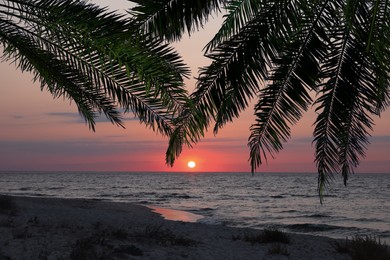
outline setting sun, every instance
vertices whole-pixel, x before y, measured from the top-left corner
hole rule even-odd
[[[196,165],[197,164],[193,161],[189,161],[187,165],[188,165],[189,168],[194,168]]]

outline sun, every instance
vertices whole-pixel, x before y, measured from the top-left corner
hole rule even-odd
[[[193,161],[189,161],[187,165],[188,165],[189,168],[194,168],[196,165],[197,164]]]

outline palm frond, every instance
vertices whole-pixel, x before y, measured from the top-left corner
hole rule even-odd
[[[224,1],[220,0],[149,0],[134,0],[137,6],[131,9],[130,12],[135,18],[134,19],[136,26],[140,28],[143,34],[150,34],[161,39],[162,40],[173,41],[181,39],[183,33],[187,31],[190,35],[193,31],[202,27],[212,13],[219,11],[220,7]]]
[[[83,116],[91,129],[95,130],[95,121],[96,113],[104,113],[110,121],[118,125],[123,126],[120,113],[117,110],[114,102],[106,97],[99,89],[94,88],[90,82],[85,80],[84,75],[62,60],[58,59],[50,52],[38,46],[34,38],[27,34],[21,34],[25,29],[10,20],[6,22],[0,22],[0,36],[2,43],[6,43],[5,45],[3,59],[16,64],[21,71],[34,71],[34,80],[40,80],[42,90],[47,86],[48,91],[55,97],[64,97],[74,100],[79,110],[81,116]]]
[[[348,7],[341,4],[337,7],[348,9],[348,15],[333,17],[332,21],[324,24],[330,39],[329,50],[322,68],[323,73],[322,77],[325,81],[319,89],[320,96],[316,102],[318,106],[316,110],[319,114],[315,123],[314,140],[316,144],[316,161],[319,173],[318,187],[321,200],[322,195],[334,173],[342,173],[345,185],[349,175],[354,172],[354,168],[358,166],[360,158],[364,157],[368,142],[369,130],[372,130],[373,121],[370,115],[381,113],[379,107],[387,107],[389,75],[377,55],[381,52],[384,56],[388,55],[388,48],[377,41],[386,35],[383,25],[376,27],[379,37],[373,37],[370,33],[373,21],[378,19],[378,23],[386,23],[383,18],[370,16],[370,6],[362,2],[351,2],[352,6]],[[380,46],[378,51],[375,46]]]
[[[259,25],[262,21],[255,20],[236,35],[229,40],[218,46],[212,53],[207,56],[214,60],[211,65],[201,70],[197,88],[193,95],[198,99],[203,101],[208,109],[206,116],[213,116],[215,120],[214,133],[215,133],[228,122],[239,116],[241,112],[247,108],[251,100],[257,93],[262,85],[261,81],[267,78],[267,64],[269,64],[269,53],[265,50],[274,48],[268,42],[264,41],[263,27]],[[246,51],[250,48],[251,52]]]
[[[41,82],[45,84],[50,84],[49,89],[55,89],[57,93],[78,93],[78,88],[85,88],[92,93],[97,93],[109,101],[111,105],[118,106],[134,113],[145,124],[165,134],[170,134],[172,130],[172,119],[186,99],[186,91],[183,86],[183,77],[188,76],[188,70],[183,63],[180,57],[173,49],[159,41],[138,34],[138,28],[130,27],[130,21],[125,19],[120,15],[108,13],[105,9],[80,1],[39,0],[41,1],[6,1],[0,11],[0,23],[7,24],[13,20],[17,33],[29,40],[44,53],[50,54],[62,64],[68,64],[68,69],[59,70],[63,67],[57,66],[47,67],[44,75],[39,69],[34,67],[37,63],[34,59],[39,57],[32,56],[26,57],[18,56],[21,52],[5,38],[0,39],[7,50],[13,50],[7,54],[19,53],[13,57],[24,63],[28,62],[33,66],[27,67],[39,73]],[[73,86],[74,89],[64,88],[64,84],[56,82],[57,74],[70,79],[82,75],[84,79]],[[109,116],[111,107],[102,107],[104,113]],[[89,123],[93,125],[93,118],[89,115],[85,117]],[[68,97],[74,100],[79,101],[73,96]]]
[[[367,38],[366,49],[366,53],[372,60],[372,64],[374,64],[373,73],[374,73],[375,83],[379,100],[375,113],[379,114],[389,106],[389,92],[388,88],[390,84],[388,64],[390,64],[390,1],[372,1],[372,4],[368,7],[370,20],[369,37]]]
[[[261,12],[264,14],[270,12],[265,9],[270,8],[275,8],[278,4],[278,3],[261,0],[244,0],[240,1],[235,0],[229,1],[225,8],[227,12],[224,18],[225,18],[221,27],[211,41],[207,44],[205,48],[205,52],[208,53],[214,50],[221,43],[229,41],[229,39],[237,34],[241,31],[243,27],[247,27],[247,24],[254,20],[259,14]]]
[[[193,143],[197,143],[204,134],[209,124],[210,120],[206,115],[205,117],[205,111],[209,111],[209,108],[205,107],[204,104],[200,103],[199,100],[193,100],[189,99],[184,107],[184,108],[174,122],[175,128],[173,132],[170,136],[168,147],[166,153],[166,165],[173,166],[175,160],[181,153],[184,145],[191,147]]]
[[[183,144],[191,145],[191,143],[196,143],[203,135],[213,118],[216,122],[214,129],[215,133],[227,122],[239,116],[240,112],[247,107],[251,99],[259,91],[260,87],[259,80],[267,78],[267,64],[274,51],[272,45],[266,41],[266,28],[267,24],[264,25],[267,16],[259,15],[253,21],[245,26],[238,34],[221,44],[206,56],[213,60],[211,65],[200,70],[200,74],[195,92],[191,96],[192,102],[188,103],[188,107],[183,114],[179,115],[179,119],[176,123],[176,134],[172,135],[167,153],[167,164],[173,164],[175,158],[180,154]],[[251,52],[247,52],[250,48]]]
[[[286,24],[290,25],[294,22],[288,18],[288,13],[295,9],[295,3],[282,3],[285,11],[285,18],[280,12],[280,3],[265,5],[263,10],[258,10],[257,16],[240,29],[239,33],[230,37],[228,41],[218,44],[207,56],[213,60],[212,64],[201,71],[196,91],[191,95],[195,109],[193,109],[194,117],[189,113],[184,117],[180,115],[180,134],[173,135],[174,138],[189,138],[185,141],[171,140],[167,155],[168,164],[173,162],[171,150],[182,151],[177,147],[173,147],[172,144],[182,145],[184,143],[189,143],[193,140],[198,141],[199,135],[192,137],[191,133],[196,129],[206,130],[211,117],[217,120],[214,129],[215,134],[227,121],[232,121],[234,117],[238,117],[239,113],[247,107],[251,98],[260,90],[261,82],[268,79],[268,71],[272,64],[273,60],[277,60],[277,53],[283,44],[287,43],[289,39],[277,40],[269,35],[284,33],[287,38],[292,32],[292,28],[287,28]],[[292,72],[287,76],[291,79],[286,79],[284,85],[304,80],[306,86],[312,85],[316,78],[310,76],[313,71],[320,70],[316,58],[324,48],[321,42],[321,30],[316,26],[315,30],[309,27],[302,30],[301,34],[295,34],[294,42],[289,45],[291,50],[285,49],[292,53],[296,50],[296,46],[306,32],[306,41],[297,56],[301,63],[292,65]],[[257,139],[254,135],[261,136],[260,129],[253,126],[253,135],[250,142],[253,148],[252,158],[257,161],[252,164],[254,171],[256,163],[261,163],[260,150],[254,150],[262,146],[255,147],[264,136]],[[304,101],[299,101],[305,109],[310,100],[307,94],[304,90],[302,94]],[[280,64],[280,70],[273,80],[285,76],[282,64]],[[266,96],[263,100],[270,100],[271,92],[265,90]],[[300,57],[305,49],[312,50],[306,56]],[[274,21],[284,19],[284,24],[277,25]],[[294,95],[294,86],[288,91],[289,95]],[[288,99],[295,100],[295,95]],[[314,18],[319,19],[320,13]],[[206,118],[200,121],[198,117]],[[265,129],[270,126],[266,124]],[[293,78],[298,76],[298,80]],[[203,121],[203,125],[198,123]]]
[[[287,29],[285,36],[281,39],[287,44],[279,51],[280,55],[273,63],[273,73],[269,79],[272,82],[266,88],[262,89],[259,96],[259,100],[255,107],[256,123],[251,126],[251,133],[248,144],[251,150],[250,157],[252,172],[263,163],[263,158],[267,161],[267,153],[272,156],[283,148],[283,142],[286,142],[290,136],[290,125],[295,124],[301,117],[304,110],[305,112],[312,101],[307,91],[315,89],[319,82],[320,63],[326,51],[326,48],[323,30],[319,25],[329,1],[321,1],[321,3],[309,6],[302,2],[290,5],[291,10],[285,9],[288,13],[295,12],[295,18],[300,22],[295,24],[295,20],[289,19],[287,12],[283,23],[279,26],[285,26],[289,25],[297,30],[291,34]],[[305,5],[306,12],[299,13],[297,9],[300,5]],[[283,30],[278,30],[279,34]]]

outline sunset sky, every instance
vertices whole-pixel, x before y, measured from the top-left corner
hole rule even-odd
[[[92,132],[80,117],[74,104],[62,99],[55,99],[47,92],[41,92],[38,83],[32,83],[32,74],[22,73],[13,65],[3,62],[0,66],[0,171],[42,170],[47,171],[209,171],[232,171],[249,172],[249,150],[247,146],[250,125],[254,122],[253,107],[248,108],[241,117],[221,130],[215,138],[211,132],[193,149],[186,149],[172,168],[165,166],[165,155],[168,139],[153,132],[141,124],[130,113],[126,121],[126,129],[119,128],[102,119],[97,125],[96,132]],[[315,120],[315,111],[309,111],[299,123],[293,127],[292,138],[285,146],[284,150],[259,169],[259,172],[315,172],[314,155],[314,146],[312,142],[313,124]],[[386,111],[380,119],[375,119],[375,125],[366,159],[361,162],[358,172],[390,172],[390,111]],[[216,17],[203,32],[195,34],[176,45],[183,58],[191,67],[193,77],[197,76],[198,67],[208,65],[208,60],[202,57],[202,48],[213,35],[221,21],[221,17]],[[125,0],[115,2],[111,9],[124,9]],[[193,90],[195,81],[191,79],[186,82],[189,90]],[[198,165],[193,169],[188,169],[187,164],[191,159]],[[112,2],[107,0],[93,1],[102,4]]]

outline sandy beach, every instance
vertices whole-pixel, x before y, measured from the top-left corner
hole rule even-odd
[[[334,245],[335,240],[328,238],[308,235],[288,234],[289,243],[271,242],[258,242],[256,238],[262,234],[262,230],[234,228],[218,225],[210,225],[180,221],[181,215],[188,221],[195,221],[197,216],[177,211],[158,210],[138,205],[94,200],[20,197],[3,197],[0,206],[0,259],[142,259],[274,259],[349,259],[348,255],[336,252]],[[164,219],[161,214],[176,221]]]

